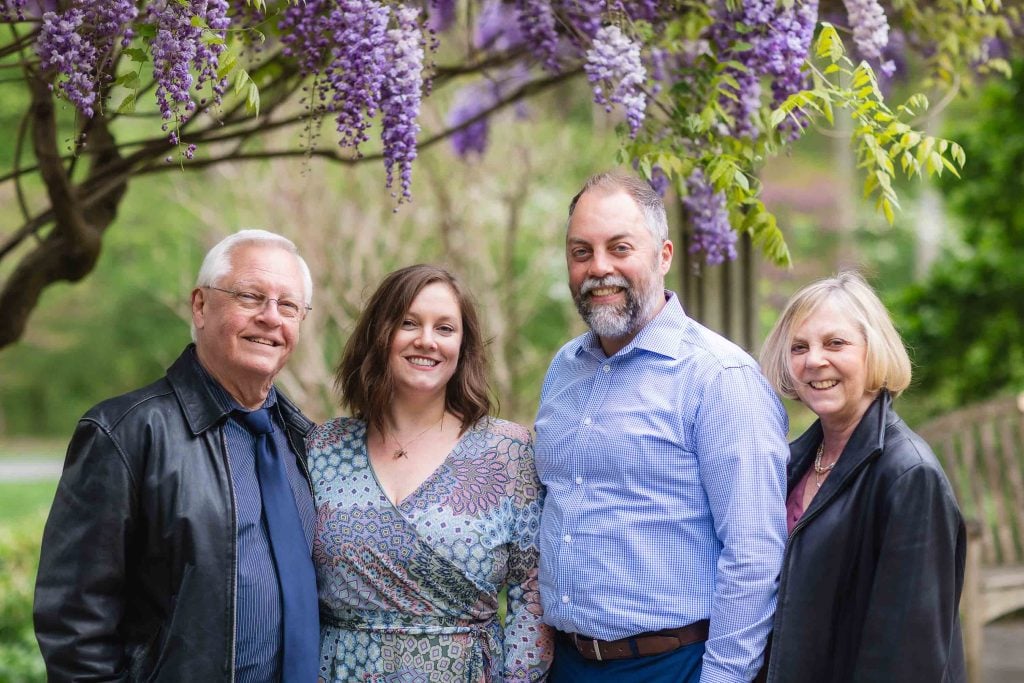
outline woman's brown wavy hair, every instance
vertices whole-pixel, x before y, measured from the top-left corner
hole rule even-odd
[[[400,269],[387,275],[370,298],[345,346],[341,360],[335,371],[334,386],[342,405],[350,409],[354,417],[364,420],[383,434],[385,430],[385,418],[394,393],[394,378],[388,362],[393,337],[417,295],[428,285],[440,282],[451,287],[461,312],[463,336],[456,371],[446,386],[446,410],[460,417],[462,432],[491,411],[491,403],[486,375],[485,344],[475,306],[470,295],[454,275],[439,266],[418,264]]]

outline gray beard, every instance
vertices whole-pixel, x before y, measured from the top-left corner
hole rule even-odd
[[[634,334],[648,321],[657,302],[657,289],[655,280],[651,291],[638,291],[622,276],[609,276],[601,279],[589,278],[582,283],[578,293],[573,298],[578,311],[583,320],[598,337],[616,339]],[[606,286],[616,286],[624,288],[625,301],[620,305],[592,305],[586,294],[593,289]]]

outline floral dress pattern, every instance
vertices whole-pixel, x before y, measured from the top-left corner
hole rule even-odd
[[[414,492],[396,506],[385,496],[367,457],[365,421],[339,417],[316,429],[307,440],[318,520],[314,547],[321,615],[320,680],[329,683],[369,682],[376,683],[493,683],[543,680],[553,649],[551,631],[541,623],[536,544],[543,494],[535,469],[530,432],[520,425],[487,416],[469,428],[443,462]],[[505,627],[498,622],[498,593],[504,585],[509,588]]]

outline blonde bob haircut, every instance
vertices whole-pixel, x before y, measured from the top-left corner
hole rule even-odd
[[[866,390],[873,393],[885,387],[895,398],[907,388],[911,379],[911,363],[902,341],[886,309],[875,292],[858,272],[845,270],[834,277],[822,279],[807,285],[791,297],[781,315],[769,334],[761,350],[760,361],[765,376],[782,396],[797,400],[796,383],[790,371],[790,351],[795,330],[825,302],[831,302],[839,311],[843,311],[859,329],[866,341]]]

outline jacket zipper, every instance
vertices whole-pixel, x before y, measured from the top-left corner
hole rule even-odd
[[[847,473],[845,477],[832,493],[830,497],[821,504],[810,517],[803,515],[794,528],[787,541],[784,562],[780,575],[775,613],[773,619],[772,640],[776,643],[779,632],[778,627],[781,623],[781,611],[778,596],[784,594],[784,588],[788,581],[789,568],[791,559],[789,553],[789,539],[794,538],[799,531],[812,519],[820,514],[845,488],[848,481],[850,480],[876,458],[881,449],[876,449],[855,469]],[[774,681],[775,663],[770,662],[766,678],[769,682]]]

